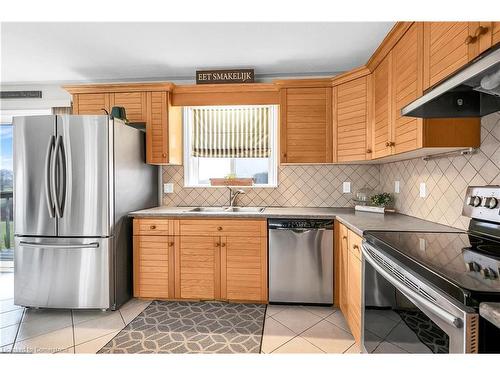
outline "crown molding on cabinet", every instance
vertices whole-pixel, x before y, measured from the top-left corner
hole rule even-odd
[[[61,86],[71,94],[98,93],[134,92],[155,91],[172,91],[175,86],[173,83],[167,82],[158,82],[150,83],[146,82],[142,83],[126,83],[96,84],[70,85]]]

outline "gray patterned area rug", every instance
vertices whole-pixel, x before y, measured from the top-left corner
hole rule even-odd
[[[221,302],[177,302],[153,301],[145,310],[99,351],[99,353],[175,353],[179,354],[190,353],[259,353],[260,351],[266,306],[261,304],[233,304]]]

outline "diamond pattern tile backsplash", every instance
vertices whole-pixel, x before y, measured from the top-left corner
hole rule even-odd
[[[481,137],[482,143],[479,152],[470,156],[457,156],[425,161],[420,158],[378,165],[315,165],[283,166],[279,167],[278,188],[265,188],[245,189],[247,193],[239,198],[238,204],[256,206],[348,207],[352,204],[353,194],[342,194],[342,185],[343,181],[350,181],[352,193],[364,187],[379,191],[394,192],[394,181],[400,181],[400,194],[395,194],[395,204],[397,212],[464,229],[468,226],[469,219],[461,216],[462,202],[468,185],[500,184],[500,111],[482,118]],[[163,194],[163,204],[169,206],[219,206],[228,204],[227,188],[184,188],[183,166],[165,166],[163,170],[163,182],[174,182],[174,194]],[[422,181],[426,183],[427,197],[419,198],[419,186]]]
[[[401,213],[464,229],[468,227],[469,219],[461,216],[463,201],[467,186],[474,185],[500,184],[500,111],[482,118],[481,126],[481,146],[476,154],[468,156],[460,156],[424,161],[420,159],[416,159],[384,164],[380,168],[380,173],[381,188],[385,191],[394,192],[394,181],[400,181],[400,193],[395,195],[396,210]],[[419,198],[419,186],[422,181],[426,183],[427,197]]]
[[[344,181],[351,181],[351,191],[355,192],[364,187],[368,187],[372,189],[377,189],[379,184],[380,166],[376,165],[302,165],[298,166],[279,166],[278,188],[244,188],[247,194],[238,196],[238,204],[249,206],[292,206],[315,207],[345,207],[352,206],[353,193],[347,194],[342,193],[342,185]],[[163,204],[169,206],[219,206],[228,204],[229,196],[227,188],[184,188],[183,166],[164,166],[163,171],[163,183],[169,182],[174,184],[174,194],[163,194]]]

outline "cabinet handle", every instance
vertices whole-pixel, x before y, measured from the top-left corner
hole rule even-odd
[[[167,157],[167,154],[166,153],[162,153],[162,157],[165,158]]]
[[[169,247],[173,247],[175,243],[176,242],[169,242],[168,246],[169,244]]]
[[[344,240],[347,240],[347,236],[342,236],[343,241]]]
[[[218,231],[222,231],[223,228],[220,226],[218,227],[217,228]]]
[[[480,36],[485,34],[488,32],[489,28],[484,26],[479,26],[475,31],[475,32],[473,36],[469,35],[467,37],[465,40],[465,44],[468,45],[477,42]]]
[[[286,152],[285,154],[284,152],[283,157],[286,158],[287,156]]]
[[[386,147],[391,147],[395,146],[395,142],[389,141],[385,143]]]
[[[220,247],[222,245],[220,243],[216,243],[215,245],[216,247]]]
[[[359,250],[359,246],[355,244],[354,246],[353,244],[353,249]]]
[[[367,149],[366,152],[368,154],[372,153],[372,150],[371,149]]]
[[[155,230],[156,229],[156,225],[151,225],[150,228],[151,230]]]
[[[222,243],[221,246],[224,247],[227,245],[224,243]]]

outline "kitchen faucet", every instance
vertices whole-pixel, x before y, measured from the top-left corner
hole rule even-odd
[[[234,190],[230,187],[226,187],[229,189],[229,207],[234,207],[234,204],[238,195],[243,194],[245,194],[245,191],[240,189],[236,190]]]

